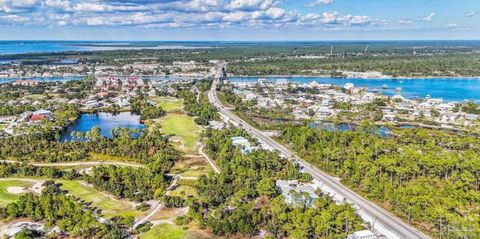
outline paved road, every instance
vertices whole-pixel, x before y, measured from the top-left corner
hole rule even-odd
[[[287,148],[265,135],[231,112],[222,105],[218,99],[215,88],[218,81],[216,80],[208,94],[209,101],[218,109],[221,114],[227,117],[233,122],[234,122],[247,131],[252,135],[280,152],[284,156],[297,162],[307,172],[313,176],[313,178],[321,182],[326,186],[335,190],[341,197],[345,198],[348,202],[353,203],[358,210],[360,215],[365,215],[369,218],[375,219],[374,228],[390,238],[413,239],[419,238],[420,239],[430,238],[413,227],[372,202],[365,199],[340,183],[339,179],[331,176],[319,170],[297,156]]]
[[[203,150],[205,146],[202,144],[199,149],[200,154],[205,158],[216,174],[218,174],[220,173],[220,169],[213,160],[210,159],[210,158]]]

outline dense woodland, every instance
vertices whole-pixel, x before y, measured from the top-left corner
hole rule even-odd
[[[297,179],[303,181],[311,181],[310,175],[300,173],[295,166],[285,159],[280,158],[277,153],[261,150],[243,155],[239,149],[233,146],[230,137],[241,135],[247,136],[245,132],[237,129],[219,131],[209,130],[207,134],[206,150],[221,168],[221,174],[200,177],[198,188],[199,200],[189,200],[190,210],[188,215],[177,219],[177,223],[183,224],[193,220],[197,221],[202,226],[210,229],[217,235],[229,235],[238,233],[245,236],[255,235],[261,229],[267,230],[273,237],[278,238],[289,236],[296,238],[345,238],[347,234],[361,228],[361,221],[351,206],[347,204],[337,205],[327,196],[323,195],[315,201],[313,209],[304,204],[294,206],[286,204],[277,189],[275,183],[275,179]]]
[[[164,116],[166,113],[162,108],[155,105],[150,104],[149,102],[142,97],[138,97],[138,98],[133,99],[131,103],[131,112],[132,112],[141,116],[141,120],[155,119]]]
[[[82,202],[78,199],[61,190],[59,186],[52,181],[48,181],[44,183],[45,187],[40,195],[29,193],[22,195],[18,201],[9,204],[4,208],[0,208],[0,219],[30,218],[35,221],[44,221],[46,229],[51,229],[57,226],[62,231],[71,233],[69,235],[87,238],[102,238],[119,239],[127,237],[126,228],[130,227],[133,223],[133,217],[124,218],[122,217],[117,217],[102,223],[96,219],[102,215],[97,210]]]
[[[286,125],[283,129],[283,136],[301,156],[320,168],[343,178],[345,183],[370,198],[380,202],[385,206],[412,223],[438,237],[461,238],[477,238],[480,233],[480,194],[479,190],[480,154],[480,139],[465,135],[461,135],[437,130],[415,129],[398,129],[394,131],[394,137],[388,138],[383,138],[372,132],[379,129],[364,122],[352,132],[331,131],[315,129],[308,126]]]
[[[88,182],[94,185],[97,189],[109,192],[119,198],[127,198],[134,201],[140,202],[149,200],[155,198],[159,198],[165,193],[165,189],[170,179],[163,174],[155,172],[145,168],[140,168],[136,169],[131,167],[103,166],[93,167],[89,176],[86,176]],[[166,170],[170,170],[171,166],[162,168]]]
[[[183,98],[184,102],[184,109],[192,116],[197,116],[195,122],[200,125],[208,125],[208,122],[212,120],[218,119],[218,115],[216,109],[209,102],[205,92],[209,89],[212,82],[211,80],[205,80],[201,81],[194,86],[198,88],[200,94],[198,98],[196,93],[192,92],[188,85],[186,86],[178,86],[179,93],[179,97]]]
[[[73,179],[78,178],[81,176],[78,171],[74,170],[68,171],[53,167],[43,167],[35,166],[25,163],[10,163],[0,162],[0,178],[17,177],[43,177],[53,179],[57,179],[61,178],[66,179]]]
[[[78,161],[90,159],[92,153],[116,156],[120,159],[123,158],[128,161],[134,161],[147,164],[150,162],[152,167],[156,167],[156,164],[161,165],[163,160],[170,161],[175,161],[179,154],[169,142],[167,137],[161,134],[159,130],[154,130],[140,132],[126,128],[116,128],[111,132],[113,137],[112,140],[101,135],[101,128],[95,127],[87,133],[76,132],[71,141],[65,142],[61,142],[48,138],[43,135],[33,134],[22,135],[14,137],[8,137],[0,139],[0,158],[8,158],[23,161],[48,162],[59,162]],[[160,167],[155,169],[164,172]],[[139,137],[134,136],[139,135]]]
[[[315,59],[298,59],[292,58],[257,60],[259,61],[241,61],[230,64],[228,69],[230,74],[241,76],[264,75],[330,75],[334,76],[339,75],[337,71],[355,71],[359,72],[374,71],[378,71],[396,77],[407,77],[460,76],[480,76],[480,56],[476,54],[460,54],[458,55],[415,56],[393,56],[359,57],[345,58],[339,57]]]

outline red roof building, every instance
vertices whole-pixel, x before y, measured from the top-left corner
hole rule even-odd
[[[36,80],[14,80],[16,81],[12,82],[12,85],[17,86],[19,85],[24,86],[34,86],[38,85],[38,81]]]

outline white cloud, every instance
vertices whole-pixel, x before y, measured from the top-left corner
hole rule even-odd
[[[448,23],[446,26],[446,27],[451,29],[456,28],[459,26],[455,23]]]
[[[333,0],[314,0],[312,3],[305,5],[311,7],[315,6],[324,5],[329,5],[333,3]]]
[[[365,15],[341,15],[336,11],[325,12],[321,14],[311,13],[301,14],[294,10],[287,10],[281,6],[287,0],[0,0],[0,25],[9,24],[25,25],[30,24],[56,26],[76,25],[97,26],[141,26],[146,28],[165,27],[225,28],[230,27],[263,28],[304,27],[313,27],[324,26],[330,28],[334,25],[345,26],[368,26],[383,25],[385,21],[372,18]],[[315,4],[331,4],[333,0],[316,0]]]
[[[313,26],[324,25],[329,26],[333,25],[356,26],[363,26],[372,25],[370,26],[379,25],[386,25],[388,21],[375,19],[365,15],[341,15],[336,11],[331,11],[329,12],[325,12],[321,15],[310,13],[300,18],[300,25],[307,26]]]
[[[466,16],[469,17],[473,17],[477,15],[478,13],[478,11],[474,11],[467,13]]]
[[[0,0],[0,12],[5,12],[3,13],[11,14],[36,11],[35,10],[38,6],[40,2],[40,0]]]
[[[399,22],[399,24],[404,25],[409,25],[413,23],[413,21],[409,19],[400,19]]]
[[[427,22],[431,22],[436,15],[435,13],[430,13],[430,14],[424,17],[420,17],[416,20]]]

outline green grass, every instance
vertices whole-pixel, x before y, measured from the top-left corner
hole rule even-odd
[[[4,129],[7,125],[5,124],[0,124],[0,131]]]
[[[154,226],[151,230],[140,236],[140,239],[186,239],[205,238],[190,230],[185,230],[178,226],[167,224],[161,224]]]
[[[190,186],[184,185],[179,185],[177,188],[170,193],[170,196],[177,196],[185,198],[185,199],[189,197],[190,196],[198,197],[198,195],[196,189]]]
[[[201,158],[187,158],[189,159],[182,160],[178,160],[175,164],[171,171],[173,173],[178,174],[185,177],[198,177],[202,175],[207,175],[212,172],[212,170],[210,166],[205,162],[205,159]]]
[[[32,182],[25,181],[12,179],[10,180],[6,179],[8,180],[4,180],[0,181],[0,207],[3,207],[12,202],[16,201],[21,195],[22,194],[12,194],[7,191],[7,188],[12,187],[22,187],[25,189],[32,187],[34,183]]]
[[[118,200],[108,196],[106,193],[103,193],[91,187],[84,185],[79,181],[73,181],[59,180],[58,182],[62,183],[61,188],[68,191],[72,195],[80,198],[88,202],[92,202],[93,206],[95,206],[101,209],[103,214],[107,217],[118,216],[133,216],[135,217],[141,214],[141,212],[136,210],[132,204],[125,200]]]
[[[188,152],[192,152],[196,151],[196,144],[200,133],[200,129],[196,123],[195,123],[193,118],[186,115],[180,114],[169,114],[160,120],[161,130],[163,133],[168,135],[171,134],[175,135],[180,140],[182,144],[180,148]]]
[[[183,108],[183,100],[181,99],[176,98],[172,97],[162,97],[156,96],[158,97],[152,97],[149,99],[157,103],[158,105],[159,106],[168,113],[181,111]]]

